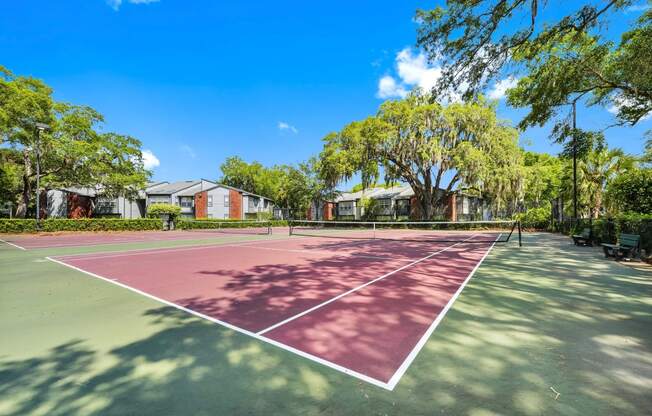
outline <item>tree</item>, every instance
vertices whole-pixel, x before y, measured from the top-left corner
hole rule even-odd
[[[618,175],[628,172],[636,167],[636,158],[624,153],[620,148],[610,149],[600,140],[593,143],[592,147],[583,157],[578,160],[578,205],[583,214],[597,219],[604,207],[605,191],[610,182]],[[568,155],[562,155],[564,162],[561,183],[561,193],[563,198],[569,202],[572,198],[572,166]]]
[[[17,216],[24,216],[33,198],[33,186],[36,176],[35,166],[37,145],[40,156],[41,176],[45,186],[82,186],[95,188],[99,195],[110,197],[120,195],[135,197],[140,189],[144,188],[150,173],[144,169],[140,148],[141,143],[135,138],[114,133],[101,133],[97,131],[103,122],[103,116],[90,107],[57,102],[52,97],[52,90],[42,82],[28,77],[15,76],[0,66],[0,138],[12,148],[22,153],[22,181],[21,198],[18,205]],[[49,130],[37,136],[36,122],[49,125]]]
[[[227,157],[225,161],[220,167],[222,174],[220,181],[225,184],[231,186],[255,193],[259,192],[257,185],[264,167],[257,162],[249,164],[237,156]]]
[[[480,100],[468,103],[457,103],[446,106],[431,102],[431,98],[416,91],[403,100],[387,101],[382,104],[376,116],[350,123],[339,132],[326,135],[324,148],[320,155],[321,163],[320,174],[325,183],[333,186],[343,179],[349,179],[359,171],[365,188],[377,181],[382,171],[387,182],[402,180],[410,185],[420,206],[422,218],[429,219],[435,214],[434,207],[442,207],[445,199],[459,186],[477,188],[495,200],[502,200],[521,186],[518,172],[521,162],[517,132],[497,119],[494,107]]]
[[[652,214],[652,169],[635,169],[617,176],[610,182],[607,188],[607,200],[611,211],[615,213],[625,213],[629,212],[647,214]]]
[[[317,175],[317,166],[319,162],[314,158],[297,166],[285,165],[275,165],[271,167],[266,167],[256,161],[248,163],[238,157],[230,157],[221,165],[222,177],[220,181],[227,185],[237,187],[273,199],[278,206],[288,209],[292,212],[305,212],[312,200],[326,197],[327,191]]]
[[[20,194],[22,182],[22,153],[16,150],[9,148],[0,148],[0,206],[4,206],[5,203],[10,203],[14,208],[18,202],[17,195]]]
[[[594,218],[597,218],[603,208],[604,196],[604,192],[609,182],[619,174],[629,171],[634,167],[634,158],[626,154],[620,149],[610,149],[604,147],[595,149],[589,153],[586,159],[580,161],[578,165],[582,178],[581,182],[588,199],[589,215]]]
[[[536,208],[544,205],[549,206],[550,201],[558,197],[560,190],[563,165],[559,158],[545,153],[524,152],[524,170],[525,174],[524,183],[524,203],[527,208]]]
[[[613,0],[592,4],[577,4],[572,12],[552,22],[541,22],[545,13],[559,7],[561,1],[519,0],[498,0],[484,1],[448,0],[446,8],[438,7],[433,10],[416,12],[419,23],[418,44],[426,50],[431,60],[442,60],[442,75],[434,91],[439,95],[461,90],[465,98],[475,97],[492,81],[501,76],[520,77],[517,87],[508,92],[509,104],[519,107],[530,107],[530,111],[519,124],[521,128],[544,123],[558,115],[558,111],[572,103],[584,99],[586,104],[617,105],[619,121],[634,125],[652,110],[652,75],[648,69],[652,66],[652,10],[647,10],[637,21],[634,27],[623,33],[619,43],[612,42],[606,35],[609,19],[615,11],[622,11],[633,4],[634,0]],[[556,128],[557,132],[567,131],[568,118],[562,117]],[[555,138],[562,141],[566,136],[559,134]]]

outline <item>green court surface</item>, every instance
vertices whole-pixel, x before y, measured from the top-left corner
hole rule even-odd
[[[0,414],[5,415],[419,415],[650,415],[652,407],[652,271],[605,260],[598,249],[572,246],[568,237],[542,233],[524,235],[524,246],[498,245],[491,251],[393,392],[364,382],[270,345],[45,259],[53,255],[187,245],[210,242],[184,241],[23,251],[1,243],[0,252]]]

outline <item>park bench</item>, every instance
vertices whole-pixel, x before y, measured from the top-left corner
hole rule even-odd
[[[572,237],[573,241],[576,246],[583,245],[592,245],[591,236],[591,228],[584,228],[582,232],[578,235],[572,235]]]
[[[618,244],[611,244],[603,243],[602,246],[606,257],[614,257],[616,260],[624,258],[633,258],[638,254],[640,241],[640,235],[628,234],[620,234],[618,240]]]

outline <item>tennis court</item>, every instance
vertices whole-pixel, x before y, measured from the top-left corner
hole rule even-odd
[[[0,413],[7,414],[433,414],[560,414],[567,410],[581,414],[644,414],[649,405],[649,350],[650,296],[649,273],[604,260],[598,248],[575,247],[569,237],[545,233],[524,233],[522,247],[515,224],[325,224],[296,221],[263,234],[255,230],[189,230],[154,233],[81,233],[25,237],[53,245],[47,249],[21,250],[2,243],[0,257],[3,263],[0,331],[12,335],[3,340],[0,361]],[[124,237],[126,242],[106,243],[107,236]],[[135,235],[153,239],[132,244]],[[177,233],[197,240],[172,239]],[[170,240],[156,242],[155,234]],[[74,245],[87,240],[90,247]]]
[[[296,224],[293,235],[283,239],[207,246],[51,257],[51,260],[202,317],[378,386],[392,390],[430,335],[496,241],[502,241],[503,233],[495,230],[469,231],[446,231],[427,229],[422,225],[417,229],[394,229],[375,238],[361,235],[360,227],[352,234],[349,229],[329,230],[326,237],[307,232],[316,230],[315,225]]]

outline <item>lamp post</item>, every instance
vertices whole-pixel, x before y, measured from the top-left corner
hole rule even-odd
[[[40,136],[42,132],[49,129],[49,127],[47,124],[35,122],[36,132],[36,141],[35,145],[36,161],[36,219],[37,229],[40,229]]]
[[[574,100],[572,107],[572,121],[573,135],[572,139],[573,145],[572,153],[573,157],[573,215],[575,223],[577,224],[578,218],[578,211],[577,188],[577,152],[576,129],[576,103]]]

